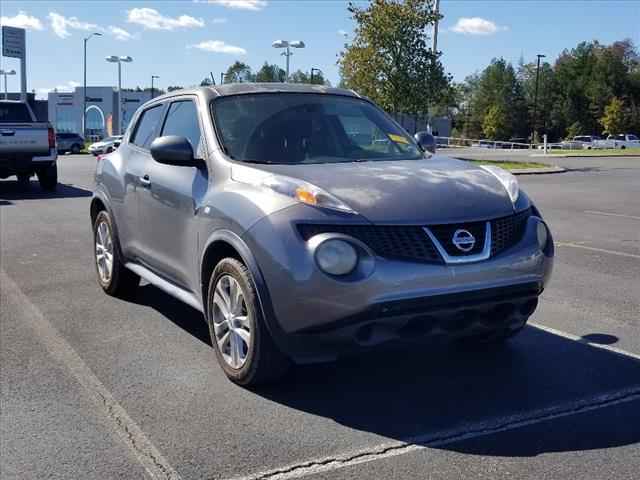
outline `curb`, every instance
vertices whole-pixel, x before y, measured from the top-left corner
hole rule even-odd
[[[554,166],[553,167],[537,168],[533,168],[513,169],[509,170],[512,174],[517,175],[528,175],[545,174],[549,174],[562,173],[568,171],[564,167]]]

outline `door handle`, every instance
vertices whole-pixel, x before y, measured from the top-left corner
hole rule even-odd
[[[149,177],[149,175],[145,175],[141,177],[139,177],[139,181],[140,185],[144,188],[149,188],[151,185],[151,181]]]

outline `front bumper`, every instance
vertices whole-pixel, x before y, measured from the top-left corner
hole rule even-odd
[[[368,346],[389,340],[408,338],[429,334],[460,336],[492,330],[521,328],[536,307],[538,298],[551,275],[553,263],[553,239],[543,253],[538,246],[536,230],[540,218],[533,216],[528,219],[522,239],[512,247],[485,261],[455,265],[418,263],[375,257],[373,269],[364,277],[344,279],[328,276],[319,270],[307,245],[293,225],[298,219],[326,221],[326,214],[310,207],[294,206],[262,219],[247,232],[243,238],[255,256],[269,293],[270,309],[277,324],[277,341],[283,350],[298,361],[331,358],[344,349],[359,345]]]

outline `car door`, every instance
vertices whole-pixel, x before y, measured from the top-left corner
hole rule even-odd
[[[140,195],[140,214],[144,222],[143,234],[144,238],[145,260],[152,269],[177,285],[192,291],[196,286],[189,283],[197,264],[197,240],[195,216],[208,187],[208,173],[206,167],[201,168],[166,165],[150,160],[145,165],[145,173],[150,183],[145,194]],[[191,144],[196,158],[204,159],[206,150],[195,97],[185,96],[176,98],[168,105],[165,118],[159,136],[175,135],[187,138]]]
[[[147,193],[149,186],[148,180],[145,176],[146,165],[153,161],[149,151],[149,147],[158,134],[164,114],[165,104],[156,104],[142,111],[134,120],[132,132],[125,140],[120,151],[120,155],[123,159],[124,181],[123,199],[120,205],[115,207],[120,209],[118,223],[120,243],[126,257],[138,260],[143,257],[146,250],[143,235],[143,225],[140,213],[140,196]]]

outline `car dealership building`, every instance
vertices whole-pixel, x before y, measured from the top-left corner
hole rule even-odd
[[[124,131],[138,107],[151,98],[149,92],[121,91],[122,113],[121,120],[117,102],[117,89],[113,87],[86,87],[86,135],[88,139],[96,139],[119,134],[121,123]],[[73,92],[49,92],[48,97],[48,118],[57,132],[74,133],[82,134],[83,130],[82,122],[83,96],[83,87],[76,87]]]

